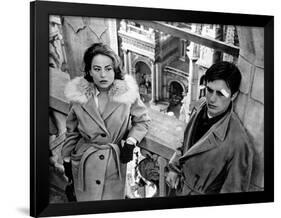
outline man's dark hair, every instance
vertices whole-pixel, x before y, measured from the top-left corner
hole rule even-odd
[[[205,78],[206,82],[211,82],[217,80],[224,80],[231,91],[231,93],[232,95],[238,91],[241,81],[241,73],[237,66],[235,64],[228,62],[224,61],[213,64],[205,73]]]

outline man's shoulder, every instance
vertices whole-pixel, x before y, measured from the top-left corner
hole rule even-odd
[[[245,132],[245,128],[238,116],[234,111],[232,111],[230,117],[230,124],[232,128],[236,128],[237,130],[237,131],[241,132]]]
[[[251,145],[251,141],[248,134],[246,129],[236,113],[232,111],[229,124],[229,132],[230,136],[234,138],[234,140],[238,143],[236,144],[247,145]]]

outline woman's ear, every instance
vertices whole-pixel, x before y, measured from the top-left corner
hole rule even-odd
[[[236,92],[231,96],[231,99],[233,102],[238,95],[238,91]]]

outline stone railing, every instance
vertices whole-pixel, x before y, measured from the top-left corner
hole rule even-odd
[[[146,37],[151,40],[154,40],[154,32],[152,31],[146,30],[142,28],[138,27],[128,24],[127,27],[127,32],[130,33],[134,33],[139,34]]]
[[[192,42],[205,46],[209,48],[212,48],[234,56],[234,57],[238,57],[239,53],[239,47],[220,41],[215,39],[192,32],[189,30],[174,26],[166,23],[155,21],[137,21],[138,24],[145,26],[148,28],[152,28],[161,32],[172,35],[172,36],[191,41]]]

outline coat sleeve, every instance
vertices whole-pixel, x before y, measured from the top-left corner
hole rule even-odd
[[[176,149],[174,153],[170,159],[168,165],[168,169],[171,171],[177,172],[179,174],[181,173],[181,169],[179,160],[182,156],[184,152],[185,148],[185,144],[187,143],[187,134],[190,129],[191,124],[191,120],[195,113],[194,111],[189,121],[185,129],[184,134],[184,138],[182,142],[181,141],[181,146],[177,148]]]
[[[71,153],[81,136],[78,130],[78,121],[74,110],[73,107],[71,108],[66,120],[66,131],[64,144],[63,144],[61,153],[62,157],[63,158],[68,157],[72,154]]]
[[[180,164],[179,165],[179,160],[182,155],[181,151],[178,148],[174,153],[172,157],[171,157],[169,161],[168,166],[169,171],[173,171],[179,174],[181,173]]]
[[[136,139],[138,143],[142,140],[147,133],[149,125],[149,124],[151,120],[148,114],[148,111],[146,107],[139,97],[138,97],[131,107],[130,112],[132,124],[132,126],[129,132],[128,137],[132,137]]]
[[[186,141],[188,140],[187,137],[189,131],[191,131],[191,126],[194,121],[195,117],[195,116],[200,110],[206,101],[205,96],[194,103],[195,104],[191,106],[191,112],[189,122],[188,122],[184,132],[184,138],[181,146],[177,148],[173,155],[170,159],[168,165],[169,170],[172,171],[176,172],[180,174],[181,172],[180,162],[179,161],[183,154],[185,150],[189,149],[185,147],[188,142]]]
[[[252,170],[253,162],[253,151],[251,148],[251,143],[250,145],[245,143],[243,147],[238,150],[236,150],[232,158],[229,163],[227,176],[226,177],[225,181],[222,186],[220,193],[242,192],[246,192],[249,191],[250,182]]]
[[[173,171],[179,174],[181,174],[181,169],[179,160],[182,156],[183,155],[184,145],[185,139],[181,142],[181,146],[177,148],[176,149],[174,153],[170,159],[168,163],[168,167],[169,171]],[[184,133],[184,137],[186,134],[186,133],[188,126],[187,126]]]

